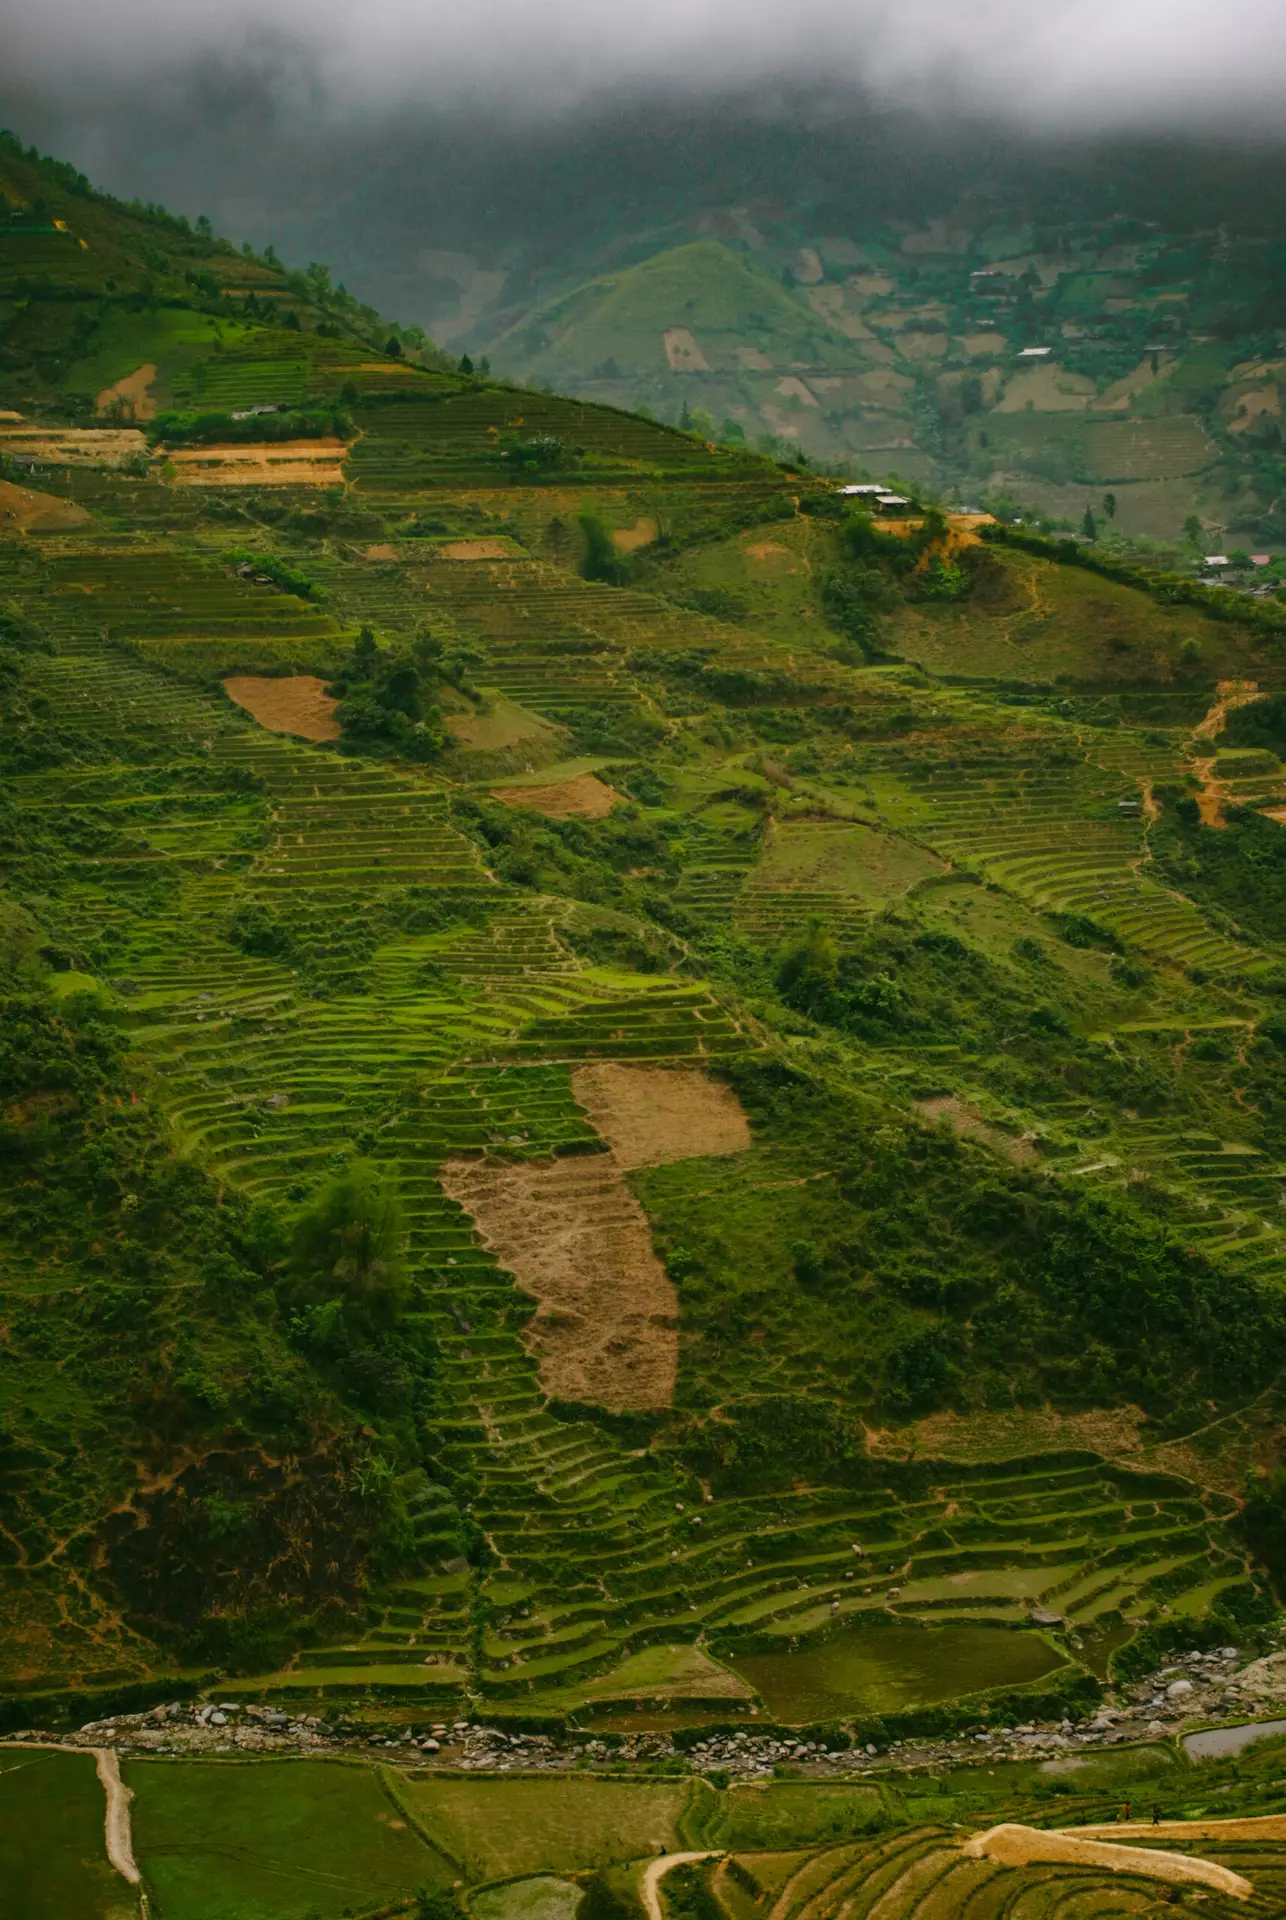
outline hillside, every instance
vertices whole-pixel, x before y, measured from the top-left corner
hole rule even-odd
[[[67,1722],[206,1690],[356,1725],[499,1717],[513,1730],[824,1726],[858,1742],[1070,1717],[1184,1648],[1272,1647],[1281,1558],[1286,1136],[1278,869],[1286,792],[1282,611],[1110,568],[971,516],[872,522],[808,473],[611,407],[498,384],[434,353],[379,351],[323,301],[247,318],[240,285],[185,300],[180,235],[155,304],[120,292],[149,221],[5,156],[10,195],[85,209],[82,257],[113,271],[73,300],[21,221],[0,234],[5,309],[0,424],[0,1021],[3,1526],[0,1707],[9,1728]],[[60,350],[26,316],[61,302],[77,315]],[[721,341],[717,285],[690,331]],[[659,276],[639,269],[582,322]]]
[[[1276,258],[1260,237],[1231,241],[1222,231],[1181,232],[1074,203],[1043,222],[975,189],[966,203],[918,221],[876,219],[869,209],[846,225],[822,227],[807,204],[705,210],[680,223],[613,233],[601,253],[639,261],[579,282],[573,277],[593,256],[579,250],[570,269],[547,268],[534,305],[529,281],[493,272],[491,302],[448,325],[453,343],[486,353],[506,374],[545,380],[618,405],[647,405],[667,420],[701,408],[724,433],[785,442],[818,459],[959,491],[965,500],[1006,497],[1079,526],[1087,504],[1103,521],[1102,494],[1114,495],[1114,526],[1127,534],[1177,542],[1194,515],[1214,544],[1281,546],[1280,334]]]

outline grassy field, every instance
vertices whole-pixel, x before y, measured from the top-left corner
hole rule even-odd
[[[104,1794],[96,1776],[93,1756],[34,1750],[0,1750],[0,1882],[9,1911],[45,1920],[136,1920],[137,1902],[132,1889],[107,1861],[104,1842]]]
[[[702,1791],[689,1781],[655,1782],[602,1779],[591,1777],[468,1780],[410,1776],[401,1792],[425,1832],[461,1862],[467,1878],[484,1880],[548,1870],[577,1873],[621,1863],[665,1848],[672,1851],[684,1840],[685,1812]]]
[[[123,1775],[135,1795],[132,1812],[136,1856],[164,1920],[322,1920],[375,1908],[426,1883],[448,1884],[456,1871],[451,1862],[419,1838],[370,1768],[325,1762],[279,1761],[246,1764],[140,1761],[127,1764]]]

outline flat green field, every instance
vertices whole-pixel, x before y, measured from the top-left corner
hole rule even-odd
[[[164,1920],[326,1920],[371,1909],[424,1883],[454,1878],[450,1865],[423,1843],[381,1789],[379,1777],[372,1769],[318,1761],[140,1763],[128,1763],[124,1775],[133,1792],[134,1851]]]
[[[695,1790],[692,1782],[631,1782],[575,1776],[558,1779],[488,1779],[412,1778],[401,1791],[416,1818],[440,1845],[463,1863],[467,1879],[486,1879],[550,1869],[574,1872],[614,1864],[681,1844],[680,1822]]]
[[[137,1904],[129,1884],[110,1866],[105,1853],[105,1803],[92,1756],[36,1750],[0,1750],[0,1910],[15,1920],[135,1920]]]
[[[986,1689],[1018,1685],[1047,1677],[1065,1664],[1062,1656],[1037,1635],[979,1626],[922,1629],[900,1626],[842,1633],[825,1642],[791,1652],[738,1655],[729,1662],[761,1692],[771,1712],[796,1721],[867,1712],[895,1711]]]

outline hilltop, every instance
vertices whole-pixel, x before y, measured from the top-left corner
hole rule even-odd
[[[240,1698],[426,1721],[471,1710],[543,1729],[621,1717],[843,1725],[846,1739],[1085,1712],[1106,1680],[1192,1647],[1271,1644],[1282,1543],[1282,923],[1284,614],[931,509],[877,524],[804,469],[607,405],[503,384],[261,262],[256,318],[239,255],[6,151],[0,433],[0,869],[4,1550],[0,1648],[9,1726],[167,1699],[235,1674]],[[720,327],[752,272],[734,260],[688,330],[726,372]],[[598,289],[574,328],[668,283],[651,264]]]

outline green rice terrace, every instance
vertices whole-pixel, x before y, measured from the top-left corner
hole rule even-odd
[[[0,1860],[26,1914],[221,1920],[387,1913],[714,1920],[1142,1915],[1200,1898],[1209,1914],[1282,1911],[1286,1809],[1264,1748],[1203,1759],[1183,1739],[1274,1710],[1286,1543],[1286,953],[1286,613],[923,506],[878,523],[809,472],[603,405],[491,382],[309,277],[103,195],[12,143],[0,167],[0,780],[0,1723]],[[1110,1822],[1130,1796],[1170,1824],[1114,1839],[1049,1835]],[[1111,1733],[1129,1687],[1140,1724]]]

